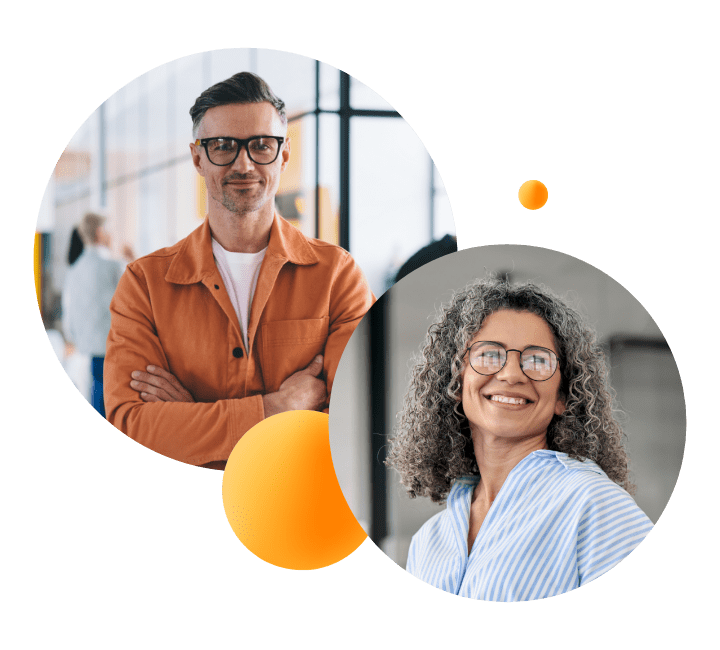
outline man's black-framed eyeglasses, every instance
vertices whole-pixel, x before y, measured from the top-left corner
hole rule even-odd
[[[246,139],[240,139],[228,137],[218,137],[198,139],[193,143],[197,146],[203,146],[210,162],[218,166],[225,166],[233,164],[244,146],[251,161],[257,164],[264,165],[273,163],[277,158],[285,138],[276,136],[266,136],[256,136]]]
[[[538,346],[529,346],[522,350],[506,349],[502,344],[491,341],[480,341],[465,349],[470,365],[475,372],[482,375],[492,375],[498,373],[505,366],[509,352],[518,352],[520,356],[520,367],[523,373],[530,379],[534,381],[545,381],[551,378],[555,373],[559,364],[557,354],[549,349]]]

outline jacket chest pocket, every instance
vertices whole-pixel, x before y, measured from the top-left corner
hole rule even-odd
[[[281,383],[291,375],[307,366],[316,355],[323,353],[328,334],[329,318],[290,320],[261,323],[261,361],[266,392],[274,392],[278,390]]]

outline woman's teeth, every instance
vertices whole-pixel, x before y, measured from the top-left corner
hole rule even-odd
[[[493,401],[509,404],[522,405],[527,403],[527,400],[523,398],[508,397],[499,395],[494,395],[490,398],[492,402]]]

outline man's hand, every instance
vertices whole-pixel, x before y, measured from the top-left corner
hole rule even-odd
[[[327,396],[327,388],[324,380],[318,377],[323,369],[323,355],[318,355],[307,367],[289,376],[280,386],[278,392],[263,395],[263,405],[266,418],[278,413],[295,410],[321,410],[326,406]]]
[[[139,392],[141,399],[147,402],[195,402],[192,396],[172,374],[157,366],[150,366],[146,368],[147,372],[135,371],[132,374],[133,379],[130,383],[131,388]]]

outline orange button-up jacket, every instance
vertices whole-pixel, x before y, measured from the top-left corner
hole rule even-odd
[[[293,373],[307,366],[317,354],[324,354],[324,376],[330,393],[341,353],[359,321],[375,300],[359,267],[344,249],[306,236],[276,214],[252,302],[245,348],[236,314],[213,257],[208,220],[182,241],[130,263],[121,279],[110,307],[112,319],[104,368],[104,397],[108,421],[133,439],[163,455],[194,465],[221,467],[240,437],[264,417],[262,395],[277,391],[281,383]],[[197,403],[145,403],[130,386],[132,372],[153,364],[170,371],[193,396]]]

